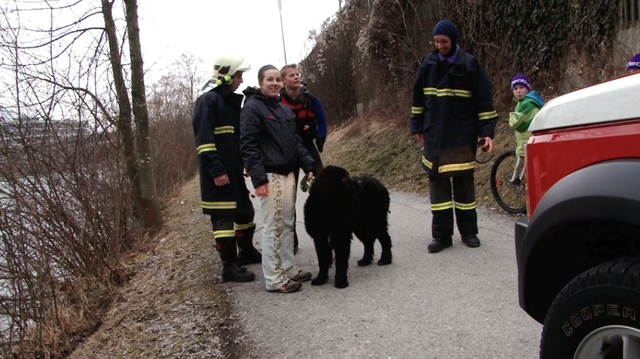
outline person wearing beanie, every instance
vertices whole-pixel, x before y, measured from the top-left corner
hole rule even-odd
[[[453,23],[448,20],[442,20],[435,26],[433,34],[435,43],[437,48],[441,55],[445,58],[450,58],[454,55],[457,50],[457,32],[456,28]]]
[[[531,90],[531,82],[526,74],[516,74],[511,81],[511,89],[517,103],[514,111],[509,114],[509,126],[515,131],[516,143],[516,150],[517,162],[510,183],[517,185],[521,184],[520,174],[524,163],[525,151],[525,147],[531,135],[528,129],[533,119],[545,103],[542,97],[536,92]]]
[[[214,241],[222,262],[222,282],[249,282],[255,280],[255,274],[242,265],[262,262],[262,255],[252,244],[255,229],[254,210],[243,174],[244,166],[240,151],[240,114],[243,95],[234,93],[243,82],[243,73],[251,68],[238,54],[227,53],[215,58],[213,75],[196,101],[192,124],[194,129],[196,150],[198,155],[201,196],[201,206],[204,214],[209,215],[212,224]]]
[[[474,177],[475,162],[477,147],[480,143],[485,151],[492,152],[494,132],[498,117],[493,105],[491,82],[483,67],[475,57],[465,52],[457,43],[458,33],[454,24],[448,20],[442,20],[434,27],[433,36],[436,49],[424,57],[415,80],[412,99],[411,133],[423,144],[422,165],[428,176],[432,218],[432,240],[427,249],[432,254],[451,246],[454,227],[454,214],[462,241],[467,247],[474,248],[479,246]]]
[[[627,69],[627,73],[634,73],[640,71],[640,53],[638,53],[632,57],[628,63]]]

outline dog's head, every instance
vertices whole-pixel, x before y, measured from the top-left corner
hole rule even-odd
[[[329,195],[346,195],[354,190],[354,189],[357,184],[350,176],[347,170],[337,166],[329,165],[322,170],[316,177],[310,189],[310,195],[316,194]]]

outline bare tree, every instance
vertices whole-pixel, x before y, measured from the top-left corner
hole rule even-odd
[[[119,47],[118,38],[115,22],[113,18],[113,5],[115,0],[102,0],[102,10],[105,26],[105,30],[109,46],[109,56],[118,106],[117,128],[122,139],[123,147],[123,153],[125,158],[127,175],[132,185],[133,200],[137,213],[141,215],[144,211],[138,164],[136,153],[134,132],[132,127],[131,104],[126,85]]]
[[[196,58],[191,54],[182,54],[172,65],[163,71],[164,75],[149,87],[149,95],[148,102],[151,121],[151,137],[155,139],[151,146],[152,160],[155,167],[156,180],[159,195],[162,196],[168,193],[173,188],[169,185],[177,180],[187,180],[197,172],[197,157],[194,152],[194,134],[191,124],[193,110],[199,87],[207,80],[202,74],[201,67],[201,60]],[[166,151],[169,147],[172,151]]]
[[[202,65],[202,60],[196,57],[191,53],[182,53],[179,58],[166,68],[163,75],[154,83],[149,88],[149,93],[148,104],[150,112],[150,116],[152,120],[182,118],[190,120],[200,88],[207,80],[206,76],[203,76]]]
[[[145,89],[143,63],[139,32],[137,8],[137,0],[124,0],[126,11],[126,22],[129,35],[129,44],[131,64],[133,110],[136,126],[136,141],[139,167],[141,195],[144,210],[142,219],[146,228],[160,228],[162,224],[162,215],[156,189],[155,178],[151,159],[149,135],[149,117]]]
[[[1,98],[3,109],[0,119],[0,289],[0,348],[2,357],[56,357],[65,349],[61,346],[73,332],[95,326],[99,319],[95,314],[95,305],[109,297],[94,301],[82,301],[87,292],[97,290],[107,294],[109,287],[125,278],[121,256],[129,235],[125,218],[130,216],[129,191],[122,178],[118,144],[113,139],[108,93],[100,94],[107,80],[103,59],[103,28],[90,26],[90,18],[100,16],[100,11],[87,2],[74,9],[78,19],[64,23],[68,17],[59,16],[81,1],[38,3],[16,1],[0,5],[0,15],[3,25],[0,29],[0,81],[5,89]],[[23,23],[21,17],[26,12],[32,21]]]
[[[111,0],[94,1],[72,0],[43,1],[16,0],[0,3],[0,85],[4,90],[0,95],[0,320],[0,357],[59,357],[78,341],[68,336],[90,332],[99,322],[99,312],[114,296],[113,287],[126,281],[130,274],[121,257],[145,228],[158,228],[162,222],[156,191],[165,193],[194,174],[193,153],[193,135],[187,124],[194,98],[193,85],[198,79],[189,76],[180,85],[181,111],[176,113],[175,121],[151,121],[147,112],[144,79],[136,83],[143,70],[134,3]],[[128,54],[122,49],[129,33],[135,33]],[[170,170],[158,172],[163,167],[148,168],[161,160]],[[136,20],[127,31],[124,17]],[[149,137],[163,141],[150,146]],[[151,186],[140,186],[145,179],[150,180]],[[130,61],[132,78],[128,80]],[[25,13],[30,21],[22,21]],[[159,173],[160,185],[154,175]]]

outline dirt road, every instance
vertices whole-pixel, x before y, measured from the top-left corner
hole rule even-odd
[[[455,236],[453,247],[437,254],[427,254],[426,247],[429,237],[430,216],[427,197],[393,191],[390,218],[390,232],[393,242],[393,265],[358,267],[355,262],[362,256],[362,246],[357,240],[353,241],[349,275],[350,287],[340,290],[333,286],[333,270],[326,285],[314,288],[307,282],[300,292],[292,294],[266,293],[259,265],[250,265],[257,275],[256,282],[241,284],[220,284],[219,279],[219,261],[212,244],[210,224],[199,208],[198,178],[186,185],[170,206],[164,232],[156,238],[157,246],[137,259],[138,274],[122,289],[120,299],[104,320],[102,327],[72,354],[70,358],[315,358],[381,358],[488,359],[507,358],[536,359],[541,327],[518,308],[513,237],[513,217],[487,209],[479,210],[481,247],[476,249],[465,248]],[[298,267],[317,273],[315,253],[311,239],[304,232],[301,214],[299,221],[300,251],[296,257]],[[300,214],[306,193],[301,192],[298,202]],[[260,211],[256,215],[256,224],[262,228]],[[254,241],[259,246],[261,231],[257,231]]]

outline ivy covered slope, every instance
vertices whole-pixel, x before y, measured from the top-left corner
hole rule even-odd
[[[439,0],[425,1],[403,0],[394,1],[374,0],[352,0],[346,4],[336,17],[325,22],[319,32],[310,34],[316,45],[300,65],[310,90],[322,99],[332,129],[323,155],[327,163],[340,164],[355,173],[367,172],[382,178],[391,186],[412,191],[426,191],[426,180],[419,165],[420,144],[409,135],[410,102],[413,83],[422,58],[434,49],[431,34],[436,23],[443,18],[450,18],[458,27],[460,45],[479,59],[492,80],[496,108],[500,115],[496,138],[496,153],[515,147],[513,132],[506,125],[508,114],[515,106],[510,88],[510,79],[517,73],[527,73],[533,82],[533,87],[548,100],[558,95],[611,78],[624,72],[630,49],[619,44],[617,37],[623,23],[616,1],[604,0],[583,1],[571,0],[472,1],[464,0],[455,3]],[[478,166],[476,178],[480,201],[490,198],[488,183],[490,163]]]
[[[434,49],[431,33],[434,26],[442,18],[452,19],[458,28],[460,45],[479,59],[493,82],[498,112],[508,110],[513,106],[508,83],[515,73],[526,72],[532,80],[536,90],[549,97],[602,81],[624,72],[626,62],[632,54],[628,46],[621,46],[616,36],[625,26],[617,7],[618,1],[600,0],[585,2],[574,0],[471,1],[463,0],[458,2],[401,0],[395,1],[351,0],[336,16],[326,21],[319,32],[310,33],[310,39],[316,42],[310,54],[301,62],[302,73],[311,90],[322,98],[331,124],[338,124],[355,115],[358,109],[383,108],[390,110],[408,111],[412,85],[423,57]]]

